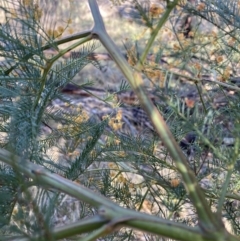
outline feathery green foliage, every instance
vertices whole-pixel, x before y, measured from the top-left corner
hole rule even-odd
[[[177,240],[239,240],[239,217],[238,212],[239,198],[239,96],[237,87],[217,80],[218,73],[222,81],[230,80],[230,65],[236,66],[237,53],[235,44],[229,44],[228,39],[237,36],[236,22],[232,25],[234,30],[226,30],[227,16],[236,16],[237,0],[229,4],[219,0],[219,6],[214,7],[207,1],[195,6],[190,4],[183,5],[178,1],[166,1],[158,5],[136,1],[136,10],[146,26],[151,32],[143,50],[139,48],[141,40],[126,41],[127,61],[107,33],[95,0],[88,0],[95,23],[91,30],[64,37],[71,21],[71,10],[64,26],[59,25],[52,13],[55,1],[8,0],[0,3],[4,18],[0,31],[0,112],[1,116],[0,185],[0,230],[3,240],[54,240],[74,237],[83,240],[96,240],[104,235],[106,240],[163,240],[167,238]],[[100,69],[101,65],[93,53],[99,45],[96,39],[103,44],[128,81],[123,80],[116,89],[101,91],[86,80],[79,84],[79,91],[84,91],[84,95],[76,98],[62,92],[63,88],[72,81],[86,65],[91,64]],[[176,11],[192,14],[186,20],[196,17],[200,19],[194,29],[180,33],[175,27]],[[200,23],[204,19],[218,27],[219,32],[201,42]],[[133,106],[119,98],[131,88],[130,100],[137,99]],[[231,224],[231,234],[226,231],[221,219],[229,220]],[[170,30],[173,44],[160,38]],[[215,101],[219,93],[223,93],[225,105]],[[209,78],[207,88],[204,82],[205,74],[214,74],[213,80]],[[219,18],[212,18],[212,9]],[[150,92],[146,85],[151,86],[154,90]],[[232,141],[229,145],[224,139]],[[213,54],[216,59],[210,61]],[[70,9],[73,3],[69,0]],[[233,96],[231,89],[236,90]],[[143,231],[138,233],[135,229]],[[231,62],[232,55],[235,59]]]

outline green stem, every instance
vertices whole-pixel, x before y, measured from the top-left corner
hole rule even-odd
[[[171,70],[167,70],[160,68],[155,68],[156,70],[167,71],[175,75],[186,79],[186,81],[190,81],[192,82],[201,84],[203,80],[203,79],[194,77],[189,75],[182,74]],[[220,86],[226,87],[226,88],[234,90],[239,92],[240,90],[240,88],[236,86],[231,85],[220,81],[208,79],[204,79],[204,81],[206,81],[214,84],[218,84]]]
[[[107,225],[109,224],[107,224],[103,226],[91,233],[87,235],[83,238],[79,239],[79,241],[93,241],[98,240],[96,239],[104,236],[112,232],[113,232],[112,228]]]
[[[202,97],[202,93],[198,84],[199,83],[195,83],[196,89],[197,87],[198,94],[200,98],[201,104],[202,102],[203,109],[205,114],[207,114],[207,110],[203,99]]]
[[[234,170],[235,163],[237,159],[239,156],[239,144],[240,139],[238,138],[236,138],[234,148],[234,155],[231,161],[228,161],[231,163],[228,166],[228,170],[225,182],[224,183],[220,197],[218,202],[218,206],[217,213],[219,218],[221,218],[222,212],[222,210],[226,196],[227,192],[227,187],[228,189],[231,178],[232,174]]]
[[[63,239],[68,238],[72,236],[81,234],[89,232],[91,232],[104,226],[109,222],[102,218],[98,216],[96,216],[84,220],[80,220],[75,223],[67,225],[65,225],[62,227],[55,228],[52,233],[55,239]]]
[[[71,35],[62,39],[54,41],[50,44],[47,44],[40,48],[41,49],[37,51],[39,52],[39,51],[41,52],[48,49],[52,48],[52,46],[57,46],[62,44],[67,43],[71,41],[76,40],[80,38],[89,37],[87,36],[91,35],[91,31],[83,31],[85,32],[76,33],[78,34]],[[19,59],[19,61],[15,65],[8,69],[9,70],[4,71],[4,75],[9,75],[19,64],[20,63],[25,62],[35,54],[35,51],[33,54],[32,52]]]
[[[187,160],[179,146],[176,142],[173,136],[165,122],[163,118],[157,109],[153,104],[143,89],[144,84],[140,73],[132,70],[125,59],[122,55],[118,48],[112,40],[108,35],[105,29],[104,25],[99,24],[94,26],[93,32],[99,39],[108,51],[113,59],[119,67],[129,82],[139,99],[143,107],[150,118],[155,128],[176,164],[177,167],[182,176],[185,186],[193,203],[195,207],[201,224],[203,229],[209,229],[213,230],[222,228],[221,220],[217,220],[211,211],[209,206],[193,172],[188,166]],[[98,21],[101,17],[96,0],[88,0],[89,4],[95,23],[103,23],[103,21]]]
[[[95,230],[100,228],[109,222],[98,216],[97,216],[78,221],[74,223],[65,225],[60,227],[54,228],[51,233],[51,237],[54,237],[54,240],[63,239],[69,238],[75,235],[83,234],[89,232],[91,232]],[[10,236],[12,237],[2,239],[0,240],[7,241],[36,241],[40,240],[40,236],[28,238],[24,237],[16,236],[18,237]]]
[[[150,50],[160,30],[163,26],[167,20],[170,14],[173,9],[177,4],[179,0],[174,0],[174,2],[170,4],[167,4],[167,6],[166,10],[161,18],[158,23],[156,27],[152,32],[150,37],[144,50],[140,58],[136,67],[137,69],[141,70],[143,65]]]
[[[48,60],[45,68],[44,69],[43,75],[41,79],[42,79],[41,83],[40,90],[34,104],[34,108],[35,110],[41,97],[41,95],[45,87],[46,79],[47,81],[47,76],[51,68],[51,67],[55,62],[58,59],[68,52],[77,47],[91,40],[92,40],[92,35],[88,35],[88,36],[80,40],[76,43],[68,47],[63,50],[60,51],[57,55],[53,57],[49,60]]]
[[[167,236],[168,232],[171,238],[181,237],[189,237],[188,239],[180,239],[183,240],[194,240],[198,240],[202,236],[200,228],[189,227],[183,224],[150,215],[132,210],[126,209],[119,206],[100,194],[96,195],[96,193],[80,185],[62,177],[56,174],[51,173],[44,168],[28,161],[21,162],[18,157],[5,150],[0,149],[0,160],[7,164],[12,166],[16,172],[21,173],[33,179],[33,182],[48,188],[53,188],[59,191],[67,194],[85,202],[95,207],[99,207],[99,213],[102,218],[99,222],[96,227],[105,225],[104,220],[125,220],[127,226],[133,227],[157,234]],[[56,233],[57,237],[63,237],[64,231],[61,235]],[[88,226],[83,226],[87,228],[91,228]],[[74,226],[72,230],[76,230]],[[129,221],[126,221],[126,217]],[[83,222],[82,225],[86,225]],[[80,229],[79,233],[81,233]]]

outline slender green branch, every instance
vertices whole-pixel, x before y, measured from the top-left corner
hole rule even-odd
[[[224,202],[226,198],[227,190],[229,186],[230,181],[233,171],[234,167],[233,163],[227,173],[226,179],[223,185],[220,197],[219,197],[218,201],[217,214],[220,219],[222,216],[222,210]]]
[[[74,40],[78,40],[82,38],[89,37],[87,36],[91,35],[91,30],[87,30],[87,31],[80,32],[66,37],[59,40],[53,41],[53,43],[52,44],[48,44],[42,47],[42,50],[44,50],[48,49],[52,47],[52,45],[58,45],[56,46],[66,43],[68,43]]]
[[[113,221],[119,220],[122,224],[156,234],[165,236],[170,235],[169,237],[176,239],[188,241],[193,240],[201,240],[202,232],[198,227],[189,227],[183,224],[150,215],[132,210],[123,208],[114,203],[110,200],[80,185],[62,177],[56,174],[51,173],[44,168],[28,161],[21,162],[18,157],[5,150],[0,149],[0,160],[7,164],[12,166],[18,173],[22,173],[27,176],[33,179],[34,182],[47,188],[53,188],[70,195],[91,205],[100,208],[99,214],[103,219],[98,219],[94,222],[90,225],[91,221],[89,221],[89,227],[85,222],[73,225],[72,228],[72,232],[76,232],[77,225],[82,225],[86,228],[85,230],[89,229],[93,230],[94,227],[98,228],[105,224],[106,220]],[[63,235],[69,235],[72,233],[65,233],[68,231],[60,228],[55,230],[56,237],[63,237]]]
[[[53,174],[47,171],[43,168],[39,166],[28,161],[24,161],[23,164],[18,157],[3,149],[0,149],[0,159],[4,162],[16,169],[17,172],[21,172],[30,177],[35,181],[36,181],[40,184],[49,186],[68,194],[88,203],[95,207],[104,205],[112,207],[112,208],[117,206],[109,200],[103,196],[98,196],[93,192],[88,189],[62,177],[56,174]]]
[[[239,149],[240,139],[238,138],[236,138],[234,148],[234,153],[232,159],[228,165],[228,170],[225,182],[224,183],[220,197],[218,203],[218,207],[217,212],[219,217],[221,217],[222,213],[222,210],[223,206],[226,196],[232,174],[234,170],[235,164],[239,156]]]
[[[145,214],[144,214],[130,210],[123,210],[120,215],[114,210],[101,208],[98,212],[105,218],[113,220],[112,222],[114,222],[116,227],[127,226],[131,228],[135,228],[144,231],[170,238],[176,240],[192,241],[193,240],[199,241],[208,240],[215,241],[213,240],[220,241],[219,237],[221,237],[224,235],[222,233],[215,230],[210,230],[213,232],[208,233],[208,237],[204,237],[202,230],[198,227],[193,227],[185,226],[183,230],[180,224],[172,226],[166,219],[166,222],[159,225],[155,217],[150,218],[146,218]],[[237,241],[239,238],[229,235],[228,238],[233,241],[233,240]]]
[[[143,89],[143,81],[139,72],[132,70],[125,59],[122,55],[118,48],[111,39],[106,32],[105,27],[99,24],[93,27],[93,34],[95,34],[106,48],[113,59],[117,64],[125,76],[128,80],[139,99],[141,103],[151,120],[155,128],[176,164],[177,167],[182,176],[185,186],[193,203],[196,208],[198,216],[203,228],[214,230],[220,228],[218,229],[222,229],[222,225],[221,220],[217,220],[211,211],[207,202],[205,196],[200,187],[194,174],[188,166],[187,160],[179,146],[176,142],[173,136],[165,122],[163,118],[157,109],[153,104]],[[101,17],[96,0],[89,0],[89,5],[93,15],[94,22],[102,23],[104,21],[98,21]]]
[[[201,104],[202,102],[203,109],[205,114],[207,114],[207,109],[204,102],[202,95],[201,87],[197,84],[199,83],[195,83],[196,89],[197,87],[198,94],[200,98]]]
[[[51,44],[47,44],[41,47],[39,51],[41,52],[42,51],[52,48],[53,46],[57,46],[65,43],[69,43],[70,41],[77,40],[81,38],[87,37],[91,35],[91,30],[82,32],[72,35],[69,36],[59,40],[53,41]],[[8,69],[9,70],[4,71],[4,75],[9,75],[20,63],[25,62],[35,54],[35,52],[30,52],[32,53],[27,54],[20,59],[18,59],[18,61],[15,65]]]
[[[219,198],[219,196],[214,193],[213,195],[212,191],[210,191],[206,189],[202,188],[203,191],[205,192],[206,196],[212,199],[218,200]],[[230,199],[236,200],[240,201],[240,195],[230,193],[226,193],[226,194],[225,198]]]
[[[151,35],[143,52],[137,64],[136,68],[140,70],[141,70],[143,65],[150,50],[160,30],[168,19],[169,16],[174,7],[176,6],[179,0],[173,0],[175,1],[170,4],[168,2],[166,10],[159,21],[156,27],[152,31]]]
[[[71,237],[75,235],[78,235],[93,231],[100,228],[109,222],[98,216],[95,216],[90,218],[81,220],[74,223],[69,224],[53,229],[51,233],[52,237],[54,237],[54,240],[65,239]],[[40,236],[28,238],[19,236],[13,237],[15,236],[13,236],[9,237],[0,240],[7,241],[36,241],[40,240]]]
[[[161,68],[155,68],[156,70],[160,70],[167,71],[175,75],[183,78],[187,81],[189,81],[197,83],[202,83],[204,81],[209,82],[214,84],[218,84],[220,86],[227,87],[225,88],[231,89],[236,91],[240,91],[240,88],[236,86],[219,81],[211,79],[203,79],[195,77],[188,75],[181,74],[181,73],[170,70],[166,70]]]
[[[66,225],[65,225],[62,227],[55,228],[52,233],[55,239],[63,239],[68,238],[72,236],[81,234],[89,232],[93,232],[92,231],[100,228],[107,224],[109,221],[106,220],[99,216],[95,216],[90,218],[78,221],[72,224]]]
[[[63,50],[62,50],[56,55],[49,60],[48,61],[45,68],[44,69],[43,75],[41,79],[42,79],[39,93],[34,104],[34,109],[36,108],[40,99],[42,93],[44,89],[47,78],[47,74],[48,74],[50,70],[52,65],[54,64],[56,60],[63,56],[64,54],[77,47],[91,40],[92,40],[92,35],[88,35],[88,36],[80,40],[76,43],[75,43],[68,47]]]
[[[112,228],[107,224],[103,226],[93,232],[92,232],[84,237],[85,238],[82,238],[78,241],[93,241],[98,240],[96,239],[104,236],[112,232],[113,232]]]
[[[97,37],[108,51],[113,60],[115,60],[116,63],[128,79],[132,79],[133,78],[133,74],[126,60],[111,38],[108,35],[104,26],[104,25],[98,6],[95,0],[89,0],[89,5],[94,19],[94,26],[91,33]],[[95,25],[96,22],[97,25]]]
[[[75,43],[68,47],[60,51],[59,52],[59,53],[49,60],[54,63],[54,62],[68,52],[85,43],[93,39],[91,34],[89,35]]]

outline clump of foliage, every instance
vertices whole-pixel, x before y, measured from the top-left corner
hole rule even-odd
[[[135,0],[136,8],[142,21],[151,33],[144,47],[139,49],[142,40],[125,43],[127,60],[122,54],[106,32],[96,0],[88,0],[94,21],[93,29],[65,37],[71,26],[71,12],[62,26],[57,23],[51,15],[52,9],[50,1],[3,0],[0,6],[5,19],[0,31],[1,72],[0,76],[1,152],[0,161],[0,220],[2,240],[54,240],[79,236],[82,240],[95,240],[103,235],[108,240],[139,239],[139,235],[155,241],[160,236],[176,240],[238,240],[239,228],[238,206],[239,202],[239,114],[237,78],[234,68],[238,66],[238,42],[237,17],[229,23],[226,16],[236,16],[237,0],[230,3],[219,1],[219,5],[213,7],[208,1],[197,4],[193,2],[169,1],[158,4],[143,4]],[[90,62],[98,68],[100,63],[91,55],[97,47],[97,40],[103,45],[126,78],[129,84],[122,82],[119,88],[100,97],[94,94],[94,88],[86,88],[93,84],[85,81],[79,88],[98,100],[97,104],[108,110],[100,113],[88,111],[87,102],[77,105],[60,91]],[[139,102],[136,106],[126,106],[114,98],[129,89],[133,90]],[[217,30],[202,34],[202,21],[214,24]],[[72,50],[77,50],[79,54],[63,61],[62,57]],[[142,122],[134,121],[130,124],[128,113],[134,113]],[[180,21],[174,11],[185,16],[184,21],[176,29],[176,22]],[[150,99],[146,81],[151,83],[154,104]],[[73,9],[73,2],[69,1],[69,6]],[[166,42],[166,35],[172,40]],[[227,231],[223,221],[229,226]],[[142,230],[140,235],[135,229]],[[221,103],[217,98],[224,98]],[[186,87],[190,93],[186,95]]]

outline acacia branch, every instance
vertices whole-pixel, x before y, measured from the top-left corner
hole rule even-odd
[[[99,216],[97,216],[91,221],[83,221],[69,226],[70,230],[61,227],[53,230],[53,234],[57,238],[69,237],[76,234],[79,234],[85,231],[92,231],[99,228],[101,229],[105,226],[113,222],[115,226],[127,226],[155,234],[168,237],[175,239],[187,241],[198,240],[202,240],[203,233],[199,227],[190,227],[186,225],[147,214],[128,209],[123,208],[114,203],[110,200],[103,196],[94,192],[79,184],[53,173],[51,173],[44,168],[36,164],[34,164],[26,160],[22,161],[19,157],[3,149],[0,149],[0,160],[5,163],[13,167],[13,168],[17,173],[21,173],[33,179],[33,183],[41,186],[45,188],[51,188],[69,195],[85,202],[99,209]],[[81,231],[80,226],[85,229]],[[79,227],[78,232],[77,232],[76,227]]]
[[[96,0],[88,0],[89,4],[94,20],[95,25],[92,30],[92,32],[101,42],[105,47],[122,72],[128,80],[133,89],[138,97],[142,106],[145,110],[148,115],[165,146],[169,152],[182,176],[185,186],[193,203],[195,207],[201,224],[203,229],[220,230],[223,228],[221,220],[217,220],[215,216],[211,211],[204,194],[200,187],[194,174],[188,165],[186,158],[183,153],[169,129],[163,118],[157,109],[153,104],[147,95],[144,90],[144,86],[142,78],[140,72],[131,68],[118,48],[109,36],[106,31]]]

